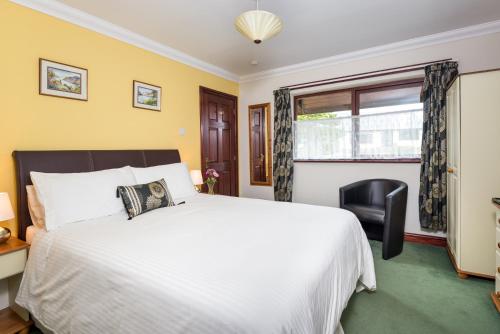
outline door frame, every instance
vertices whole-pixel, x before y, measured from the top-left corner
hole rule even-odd
[[[263,103],[248,106],[249,144],[249,169],[250,185],[259,186],[272,186],[272,180],[273,178],[272,173],[272,148],[271,127],[271,103]],[[253,181],[253,170],[254,166],[252,165],[253,151],[252,136],[251,123],[252,125],[251,116],[251,110],[258,108],[263,108],[266,114],[265,118],[266,120],[264,127],[264,130],[267,137],[266,142],[267,149],[266,150],[267,157],[265,169],[268,176],[267,181]]]
[[[203,170],[203,163],[204,159],[203,152],[203,128],[202,119],[203,97],[204,93],[208,93],[221,96],[222,97],[230,99],[234,101],[234,107],[233,114],[235,122],[234,126],[235,142],[235,152],[236,158],[234,163],[235,169],[235,184],[236,192],[235,196],[239,198],[239,158],[238,125],[238,98],[237,96],[222,92],[206,87],[199,85],[199,99],[200,103],[199,107],[200,137],[200,169]]]

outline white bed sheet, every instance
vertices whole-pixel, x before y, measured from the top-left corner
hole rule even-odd
[[[123,214],[68,225],[51,232],[40,231],[34,236],[25,272],[16,302],[27,309],[46,328],[56,333],[240,333],[334,333],[339,324],[340,316],[355,288],[374,290],[376,285],[372,253],[365,235],[356,217],[348,211],[334,208],[201,194],[187,200],[186,204],[152,211],[128,221]]]

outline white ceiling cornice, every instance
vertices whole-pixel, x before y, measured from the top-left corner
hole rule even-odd
[[[187,65],[213,74],[235,82],[239,82],[239,76],[226,70],[191,56],[178,50],[157,42],[138,34],[82,11],[53,0],[9,0],[15,3],[35,10],[102,34],[141,48]]]
[[[488,34],[500,32],[500,20],[421,37],[337,55],[273,69],[241,76],[219,67],[201,60],[164,44],[160,43],[87,13],[54,0],[10,0],[10,1],[55,17],[141,48],[198,69],[208,72],[232,81],[242,83],[331,66],[337,64],[410,50]]]
[[[347,62],[405,51],[424,47],[439,44],[500,32],[500,20],[467,27],[431,35],[415,38],[399,42],[384,45],[346,53],[296,64],[273,69],[251,74],[240,76],[240,83],[249,82],[294,73],[321,68]]]

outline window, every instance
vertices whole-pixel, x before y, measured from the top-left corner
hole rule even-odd
[[[294,124],[294,160],[357,161],[418,161],[420,156],[423,116],[423,106],[420,102],[421,79],[396,82],[380,85],[296,96],[294,102],[295,119]]]

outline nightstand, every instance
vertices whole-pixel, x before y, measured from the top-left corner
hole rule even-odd
[[[15,304],[14,301],[24,269],[27,257],[28,244],[16,238],[12,237],[5,243],[0,244],[0,280],[7,279],[9,284],[10,307],[0,310],[0,334],[28,333],[32,322],[29,318],[27,312]]]

